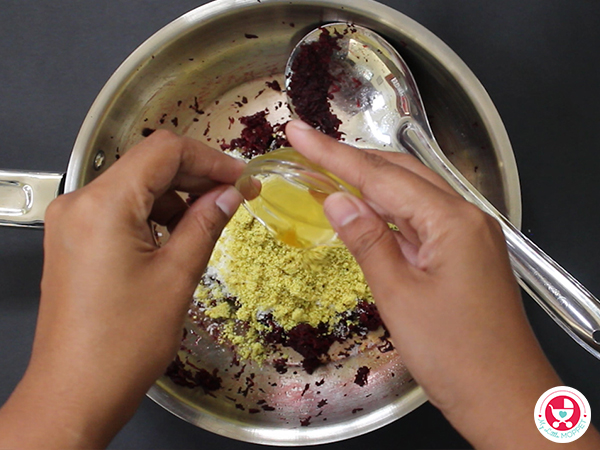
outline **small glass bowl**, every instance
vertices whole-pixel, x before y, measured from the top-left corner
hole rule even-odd
[[[317,165],[311,162],[293,149],[285,147],[254,158],[248,163],[242,175],[236,183],[236,187],[243,195],[245,208],[279,240],[294,247],[305,248],[340,245],[337,234],[332,228],[323,211],[323,202],[332,193],[343,191],[358,195],[357,190]]]

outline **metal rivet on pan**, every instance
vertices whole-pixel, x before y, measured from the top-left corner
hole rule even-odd
[[[101,169],[105,162],[106,158],[104,151],[100,150],[99,150],[96,155],[94,159],[93,166],[95,170],[97,170]]]

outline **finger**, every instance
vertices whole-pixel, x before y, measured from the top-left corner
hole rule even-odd
[[[454,196],[460,198],[459,194],[442,178],[436,173],[428,168],[415,157],[406,153],[392,152],[368,149],[361,150],[378,156],[394,164],[405,168],[418,175],[449,194]],[[389,221],[393,221],[402,235],[403,239],[399,240],[401,247],[414,254],[414,250],[418,248],[421,244],[416,231],[406,220],[391,217],[383,208],[373,202],[369,202],[376,212]]]
[[[449,194],[406,168],[393,164],[376,154],[364,151],[339,142],[317,131],[300,121],[293,121],[287,124],[286,133],[289,141],[296,150],[317,164],[359,189],[363,195],[364,200],[380,214],[394,218],[393,222],[405,220],[416,232],[420,242],[426,242],[430,236],[439,233],[445,217],[451,214],[455,204],[464,200]]]
[[[393,164],[401,166],[407,169],[423,178],[449,194],[459,197],[459,195],[444,179],[435,172],[427,167],[415,157],[409,154],[405,153],[383,151],[379,150],[363,149],[364,151],[375,154],[385,159]]]
[[[387,223],[378,216],[369,206],[359,199],[345,192],[338,192],[329,196],[324,203],[324,211],[333,228],[355,258],[363,271],[367,281],[373,292],[375,298],[395,298],[394,292],[381,292],[390,285],[389,280],[394,280],[399,277],[408,278],[412,276],[414,268],[403,255],[396,239],[395,232],[388,227]]]
[[[252,200],[259,196],[262,189],[262,184],[259,179],[252,176],[243,176],[236,182],[236,187],[242,195],[246,200]]]
[[[242,202],[242,195],[233,186],[219,186],[201,197],[191,205],[172,233],[166,245],[160,250],[168,261],[164,265],[174,268],[178,273],[187,274],[190,282],[193,286],[198,282],[209,260],[212,250],[224,227]]]
[[[160,225],[166,226],[170,233],[172,232],[189,207],[187,204],[176,191],[169,191],[155,201],[149,218]]]
[[[124,208],[131,208],[147,216],[155,199],[173,187],[173,181],[179,177],[189,183],[189,177],[193,177],[200,181],[207,179],[220,184],[233,184],[240,175],[245,165],[242,161],[227,155],[220,151],[209,147],[193,139],[178,136],[166,130],[159,130],[132,148],[104,174],[96,180],[107,196],[112,196],[121,200]]]
[[[198,196],[220,185],[221,183],[205,178],[198,178],[200,177],[180,173],[176,175],[172,182],[172,189],[192,194]]]
[[[418,266],[418,255],[421,242],[414,242],[406,237],[407,236],[401,232],[403,231],[397,231],[399,232],[394,232],[394,236],[405,258],[410,264],[414,266]]]
[[[379,151],[381,150],[362,149],[365,151],[378,156],[394,164],[405,168],[416,174],[439,188],[445,192],[458,198],[462,197],[442,178],[436,173],[427,167],[415,157],[406,153]],[[397,218],[393,221],[402,235],[402,239],[398,239],[404,254],[410,254],[415,256],[421,243],[416,230],[405,220],[400,220]],[[376,211],[385,218],[389,215],[379,206],[370,202],[370,204]]]

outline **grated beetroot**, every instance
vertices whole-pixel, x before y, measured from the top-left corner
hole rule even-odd
[[[390,340],[390,334],[388,330],[384,328],[384,333],[379,339],[383,343],[377,346],[378,350],[382,353],[386,353],[390,351],[393,351],[395,348],[393,344]]]
[[[362,366],[358,368],[355,378],[354,383],[362,387],[368,384],[368,376],[370,372],[370,368],[366,366]]]
[[[221,143],[221,149],[238,149],[244,157],[249,158],[255,156],[264,154],[274,148],[289,145],[288,141],[279,133],[284,125],[280,124],[272,125],[266,118],[268,111],[264,110],[251,115],[239,118],[240,123],[245,126],[241,133],[241,136],[232,140],[228,143],[225,142]]]
[[[275,369],[278,373],[283,374],[287,373],[288,369],[286,360],[282,358],[273,361],[273,364]]]
[[[364,328],[369,331],[374,331],[383,325],[380,315],[375,304],[362,301],[357,306],[355,313],[358,314],[358,326]]]
[[[300,420],[300,424],[302,427],[306,427],[310,425],[311,424],[310,420],[312,419],[312,416],[309,416],[305,418]]]
[[[363,336],[370,331],[374,331],[383,325],[385,327],[375,304],[362,301],[358,303],[357,307],[348,314],[346,320],[351,324],[347,327],[349,333]]]
[[[278,81],[276,80],[272,80],[274,81],[267,82],[265,83],[267,87],[268,87],[274,90],[274,91],[281,92],[282,90],[280,85]]]
[[[350,323],[343,333],[331,333],[325,324],[320,324],[317,328],[305,323],[299,324],[287,332],[275,321],[271,314],[265,315],[260,321],[271,330],[263,335],[264,342],[274,345],[279,344],[293,349],[303,357],[302,365],[307,373],[312,374],[317,368],[330,360],[328,353],[334,342],[344,342],[356,335],[363,336],[370,331],[374,331],[383,326],[384,334],[381,338],[384,344],[379,350],[383,353],[393,350],[393,346],[386,338],[390,336],[385,328],[375,304],[361,301],[354,310],[347,314],[345,320]],[[276,369],[279,373],[284,373],[285,360],[278,360],[274,362]]]
[[[305,323],[299,324],[287,332],[273,320],[273,317],[269,314],[264,317],[261,322],[270,327],[271,331],[263,336],[266,343],[273,344],[279,344],[293,349],[303,357],[302,365],[306,372],[310,374],[319,366],[328,361],[328,350],[337,338],[328,331],[325,324],[320,324],[317,328]]]
[[[317,367],[328,361],[328,353],[330,346],[338,339],[329,333],[325,324],[319,324],[318,328],[305,323],[300,323],[288,332],[286,341],[284,345],[290,347],[303,356],[302,366],[308,374],[312,374]]]
[[[166,370],[165,375],[169,377],[175,384],[192,389],[199,387],[203,388],[206,393],[220,389],[222,380],[218,375],[217,377],[218,369],[214,369],[212,373],[209,372],[205,369],[201,368],[196,371],[193,371],[187,368],[185,364],[178,355],[171,363]]]
[[[318,40],[302,45],[292,64],[292,73],[288,88],[288,95],[298,117],[320,131],[339,140],[342,134],[339,130],[342,121],[331,111],[330,101],[333,97],[333,92],[339,89],[338,80],[331,74],[330,67],[334,50],[341,50],[337,41],[343,36],[338,33],[332,35],[327,29],[323,29]]]

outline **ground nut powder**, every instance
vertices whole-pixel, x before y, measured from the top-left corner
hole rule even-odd
[[[241,207],[225,229],[215,248],[205,275],[195,294],[195,300],[203,313],[221,326],[220,339],[234,345],[241,358],[262,361],[267,356],[268,348],[262,337],[273,329],[264,320],[267,316],[286,332],[301,324],[307,324],[313,327],[326,326],[332,333],[348,315],[343,315],[356,308],[359,302],[373,303],[373,299],[360,268],[346,247],[322,247],[311,251],[294,248],[275,240],[265,228]]]

